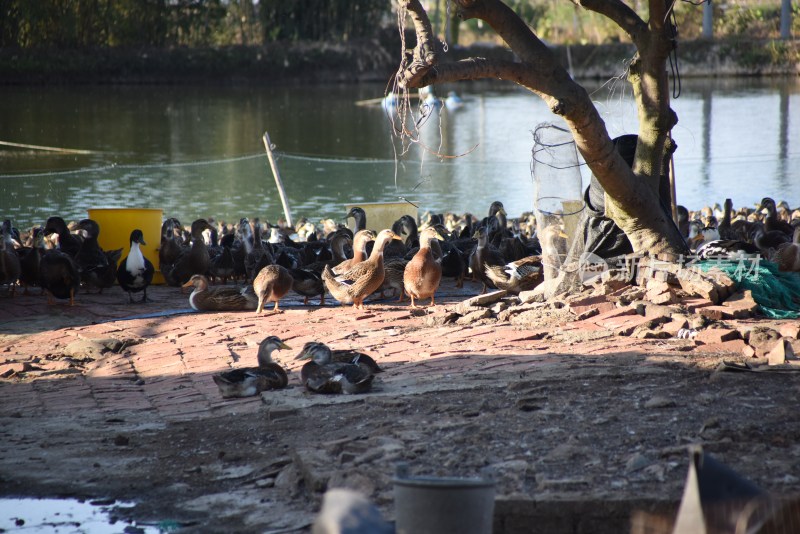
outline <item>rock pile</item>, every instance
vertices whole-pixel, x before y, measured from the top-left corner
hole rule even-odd
[[[426,325],[508,322],[529,328],[541,327],[540,338],[551,338],[565,331],[605,331],[616,335],[647,339],[683,338],[689,341],[687,350],[709,353],[735,353],[754,361],[748,362],[756,366],[760,364],[800,366],[800,320],[773,321],[759,317],[759,306],[750,291],[738,289],[736,282],[718,268],[703,272],[673,263],[643,259],[639,264],[635,274],[627,277],[617,275],[598,280],[577,293],[563,294],[546,300],[538,290],[523,292],[516,296],[500,290],[477,296],[427,315],[424,320]]]

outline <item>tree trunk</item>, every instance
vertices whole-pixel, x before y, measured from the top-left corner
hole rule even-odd
[[[642,254],[676,256],[687,253],[684,241],[673,221],[659,206],[658,183],[668,157],[667,148],[670,130],[678,120],[669,106],[669,90],[666,61],[674,45],[669,26],[663,23],[669,18],[663,0],[650,0],[651,23],[646,23],[630,8],[615,0],[575,0],[583,7],[607,16],[623,28],[637,46],[638,53],[629,73],[640,117],[639,138],[633,168],[629,167],[615,149],[603,121],[586,90],[572,79],[550,50],[506,4],[499,0],[451,0],[462,20],[477,18],[489,24],[519,58],[519,62],[475,58],[449,63],[439,63],[430,22],[419,0],[398,0],[402,21],[407,14],[413,22],[417,38],[417,47],[407,53],[396,75],[399,87],[407,89],[420,88],[431,84],[485,78],[510,80],[532,91],[546,102],[553,113],[564,119],[583,158],[607,193],[606,212],[627,235],[635,251]]]

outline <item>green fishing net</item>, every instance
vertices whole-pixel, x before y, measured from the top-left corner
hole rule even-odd
[[[714,268],[725,272],[730,278],[736,282],[739,290],[750,290],[755,301],[759,304],[761,312],[767,317],[774,319],[790,319],[800,317],[800,273],[779,271],[776,263],[764,260],[756,261],[745,260],[741,261],[726,261],[708,260],[693,263],[691,267],[698,267],[705,272]]]

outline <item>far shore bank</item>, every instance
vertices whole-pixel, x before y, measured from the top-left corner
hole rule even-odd
[[[269,84],[280,83],[337,83],[388,82],[400,61],[400,48],[392,43],[376,41],[347,43],[301,43],[252,47],[144,49],[46,50],[0,49],[0,84],[98,84],[203,83],[226,84],[249,83]],[[787,41],[773,40],[766,41],[740,40],[679,42],[677,50],[677,65],[681,77],[778,76],[800,76],[800,39]],[[576,79],[601,79],[622,75],[635,52],[632,44],[554,46],[553,50]],[[513,55],[503,46],[475,45],[470,47],[452,47],[442,60],[456,60],[468,57],[493,57],[513,59]]]

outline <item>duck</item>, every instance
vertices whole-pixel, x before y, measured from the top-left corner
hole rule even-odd
[[[483,284],[481,294],[486,293],[488,285],[492,284],[491,280],[486,276],[486,266],[503,266],[506,262],[497,249],[489,245],[489,235],[486,226],[479,226],[475,233],[474,238],[477,239],[477,244],[469,257],[468,264],[472,273],[473,279]]]
[[[117,262],[121,255],[122,249],[107,252],[102,249],[98,242],[100,227],[98,223],[91,219],[84,219],[78,222],[76,229],[83,238],[80,248],[75,256],[82,282],[87,292],[92,288],[98,289],[99,293],[113,285],[116,280]]]
[[[355,226],[354,233],[366,229],[367,219],[366,213],[364,209],[357,206],[350,209],[346,215],[346,219],[353,218]]]
[[[443,101],[437,97],[432,86],[427,86],[419,89],[419,94],[420,106],[422,114],[426,115],[432,112],[437,111],[443,106]]]
[[[251,292],[249,287],[217,286],[211,287],[206,275],[195,274],[182,287],[194,287],[189,297],[189,303],[192,309],[199,311],[252,311],[257,309],[258,299],[255,294]]]
[[[54,304],[54,298],[61,299],[69,299],[70,307],[75,305],[75,294],[80,286],[80,275],[77,265],[72,257],[58,249],[50,249],[43,252],[40,262],[39,273],[39,284],[48,295],[48,304]]]
[[[190,248],[185,249],[168,271],[163,272],[164,278],[170,286],[178,286],[187,287],[188,283],[195,274],[206,275],[210,266],[210,256],[203,235],[204,230],[212,228],[206,219],[198,219],[192,222],[191,229],[192,243]]]
[[[61,217],[53,216],[47,219],[44,229],[44,235],[49,236],[55,233],[58,237],[58,248],[63,252],[74,258],[80,249],[81,245],[81,238],[75,235],[70,232],[66,223]]]
[[[366,259],[368,257],[367,250],[367,245],[370,241],[374,241],[376,237],[375,233],[370,230],[359,230],[354,235],[352,241],[353,257],[345,260],[330,268],[334,274],[339,275],[349,270]]]
[[[5,220],[2,225],[2,235],[0,235],[0,285],[8,285],[11,296],[15,295],[16,286],[21,273],[21,266],[19,257],[14,247],[14,241],[11,220]]]
[[[391,92],[384,96],[381,100],[381,105],[385,113],[392,115],[397,109],[402,99],[397,93]]]
[[[252,283],[260,271],[265,267],[274,263],[274,259],[271,253],[264,245],[261,236],[261,225],[259,221],[255,220],[252,226],[247,218],[240,219],[239,229],[241,236],[241,240],[244,245],[246,252],[244,259],[244,263],[247,281]]]
[[[716,239],[704,243],[696,249],[695,256],[700,260],[737,260],[754,257],[760,253],[760,249],[754,244],[744,241],[736,239]]]
[[[384,372],[377,362],[371,356],[359,351],[351,349],[334,349],[327,347],[331,354],[331,361],[335,363],[341,363],[354,364],[358,365],[371,374],[378,374]],[[304,344],[302,351],[307,352],[316,350],[316,345],[325,345],[320,342],[315,341],[311,341]]]
[[[550,280],[558,277],[562,262],[567,255],[568,236],[564,231],[561,223],[556,223],[549,221],[536,233],[538,234],[544,271],[544,280]]]
[[[139,229],[134,229],[129,236],[130,248],[128,254],[118,267],[116,273],[117,280],[121,288],[129,294],[129,302],[133,303],[133,293],[143,291],[143,296],[140,302],[147,302],[147,287],[151,284],[154,273],[154,265],[143,254],[139,245],[146,245],[143,235],[143,232]]]
[[[217,281],[221,280],[222,284],[226,284],[228,279],[235,277],[235,263],[232,249],[235,241],[235,235],[232,233],[227,233],[222,236],[216,255],[210,258],[209,276]]]
[[[267,390],[284,389],[288,384],[288,375],[284,368],[272,360],[272,353],[276,350],[291,350],[290,346],[285,343],[277,336],[269,336],[260,341],[257,356],[258,367],[253,367],[236,369],[212,375],[212,378],[217,385],[223,398],[237,398],[253,396]]]
[[[37,226],[32,229],[31,234],[31,246],[22,248],[17,250],[20,260],[20,266],[21,270],[19,280],[24,288],[23,295],[29,294],[29,287],[39,285],[39,273],[44,244],[43,228]]]
[[[304,306],[309,305],[309,298],[319,296],[320,298],[319,306],[324,306],[325,298],[325,286],[323,281],[321,275],[312,269],[306,268],[296,268],[288,270],[292,278],[292,290],[300,295],[304,297]]]
[[[467,268],[467,264],[464,258],[464,255],[459,248],[447,241],[440,242],[438,239],[431,241],[431,247],[435,257],[440,258],[439,261],[442,267],[442,276],[455,278],[457,288],[463,287],[463,280],[465,276]],[[438,225],[439,234],[443,234],[442,230],[444,226]]]
[[[405,292],[403,282],[403,277],[405,269],[409,261],[405,258],[395,257],[390,258],[386,257],[384,261],[384,270],[385,272],[384,281],[379,289],[382,300],[385,296],[385,291],[392,290],[392,297],[399,295],[398,302],[402,302],[405,296]]]
[[[331,295],[343,304],[352,303],[355,308],[360,309],[364,308],[363,300],[368,296],[381,287],[385,276],[383,257],[383,252],[387,244],[393,239],[400,240],[399,236],[387,228],[377,234],[373,249],[368,259],[356,265],[347,271],[337,276],[326,265],[322,277]]]
[[[760,203],[759,210],[766,215],[764,222],[765,230],[766,232],[779,231],[791,238],[793,234],[794,229],[791,224],[781,219],[778,215],[775,201],[769,197],[764,197]]]
[[[498,289],[505,290],[510,293],[515,294],[533,289],[541,283],[544,279],[544,274],[541,255],[533,255],[514,261],[508,263],[503,266],[491,265],[486,265],[486,275]]]
[[[737,236],[735,231],[732,227],[732,223],[733,203],[731,198],[725,198],[722,217],[717,227],[717,229],[720,235],[720,239],[727,240],[736,240],[738,236]]]
[[[419,235],[420,248],[405,267],[403,274],[403,288],[410,299],[412,308],[418,307],[415,301],[430,298],[430,306],[435,306],[435,293],[441,281],[442,273],[442,264],[435,259],[431,246],[431,242],[438,239],[444,239],[435,227],[426,227]]]
[[[706,244],[717,241],[720,241],[720,235],[718,230],[714,227],[704,226],[697,232],[698,225],[694,223],[690,232],[689,244],[691,249],[696,252]],[[698,221],[692,221],[696,223]]]
[[[302,360],[311,359],[301,369],[301,381],[308,391],[313,393],[334,394],[354,394],[365,393],[371,390],[373,381],[375,375],[358,364],[334,361],[331,349],[323,343],[318,342],[305,345],[295,360]]]
[[[779,271],[800,272],[800,225],[794,229],[792,242],[780,245],[775,252],[773,259],[778,265]]]
[[[767,260],[772,261],[776,251],[784,245],[791,242],[791,238],[787,236],[784,232],[776,230],[766,232],[764,223],[759,222],[754,225],[752,236],[752,241],[758,248],[762,256]]]
[[[180,232],[182,227],[179,220],[175,218],[168,218],[162,223],[159,250],[159,270],[163,273],[169,271],[182,253],[182,236]]]
[[[294,280],[289,270],[279,265],[268,265],[259,271],[253,282],[253,289],[258,299],[256,313],[259,314],[263,312],[263,306],[265,302],[275,302],[273,313],[280,313],[279,305],[279,301],[292,289]]]
[[[455,110],[463,108],[464,103],[463,99],[454,91],[449,91],[445,99],[444,103],[445,107],[449,110]]]
[[[688,238],[689,236],[690,225],[689,212],[685,206],[681,205],[676,206],[677,217],[678,221],[677,222],[678,227],[681,234],[684,238]]]

